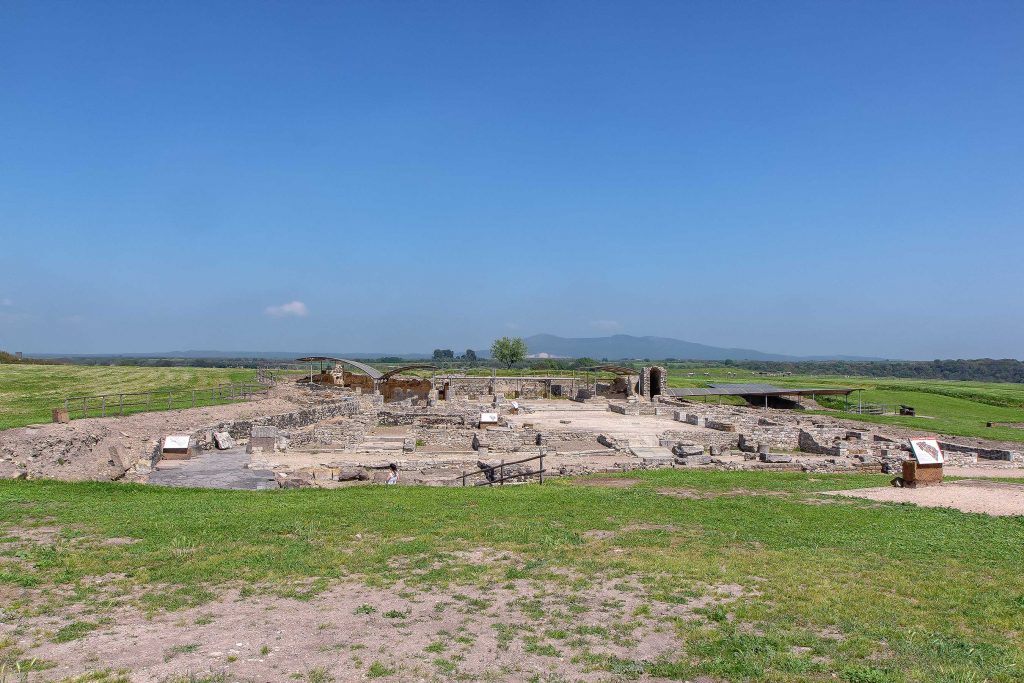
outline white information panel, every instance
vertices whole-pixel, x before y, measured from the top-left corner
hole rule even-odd
[[[498,424],[498,413],[481,413],[480,422],[482,424]]]
[[[914,456],[918,464],[942,464],[944,461],[942,452],[936,439],[923,438],[921,439],[911,439],[910,441]]]
[[[172,435],[165,437],[163,445],[163,450],[177,450],[188,451],[190,438],[188,435]]]

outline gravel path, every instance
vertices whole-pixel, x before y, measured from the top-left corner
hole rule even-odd
[[[998,516],[1009,516],[1024,515],[1024,485],[1001,482],[976,480],[962,480],[941,485],[914,489],[891,487],[868,488],[829,492],[825,495],[863,498],[876,501],[899,503],[910,503],[926,507],[940,507],[957,509],[965,512],[980,513]]]

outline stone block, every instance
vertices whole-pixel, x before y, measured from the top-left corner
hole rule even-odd
[[[925,465],[919,464],[914,460],[905,460],[902,466],[903,478],[903,485],[909,488],[913,488],[937,485],[941,484],[943,480],[943,464]]]
[[[793,461],[792,456],[780,454],[766,453],[760,453],[760,461],[768,463],[789,463]]]
[[[674,461],[678,464],[686,466],[703,465],[708,465],[712,463],[712,459],[711,456],[705,455],[692,455],[690,456],[677,457]]]
[[[365,481],[369,479],[369,476],[365,469],[354,467],[343,467],[337,469],[334,473],[334,478],[338,481]]]
[[[229,433],[225,432],[213,432],[213,439],[215,446],[218,450],[224,450],[236,447],[236,443]]]
[[[677,456],[681,457],[700,456],[704,454],[704,449],[702,445],[690,443],[677,443],[672,446],[672,452]]]

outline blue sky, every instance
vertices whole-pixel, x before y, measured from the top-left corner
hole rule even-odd
[[[1024,357],[1024,7],[1021,2],[641,2],[77,3],[7,0],[0,13],[0,348],[41,352],[125,352],[181,349],[407,351],[486,346],[500,334],[648,334],[791,354],[840,353],[901,358]]]

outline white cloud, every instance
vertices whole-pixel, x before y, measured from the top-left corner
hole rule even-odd
[[[618,321],[612,320],[596,320],[591,322],[592,327],[599,330],[608,332],[622,330],[622,325]]]
[[[9,307],[13,306],[14,304],[12,299],[8,298],[4,298],[0,299],[0,306]]]
[[[281,305],[273,306],[269,306],[265,309],[265,313],[273,317],[283,317],[288,316],[303,317],[308,315],[308,310],[306,305],[300,301],[293,301]]]

